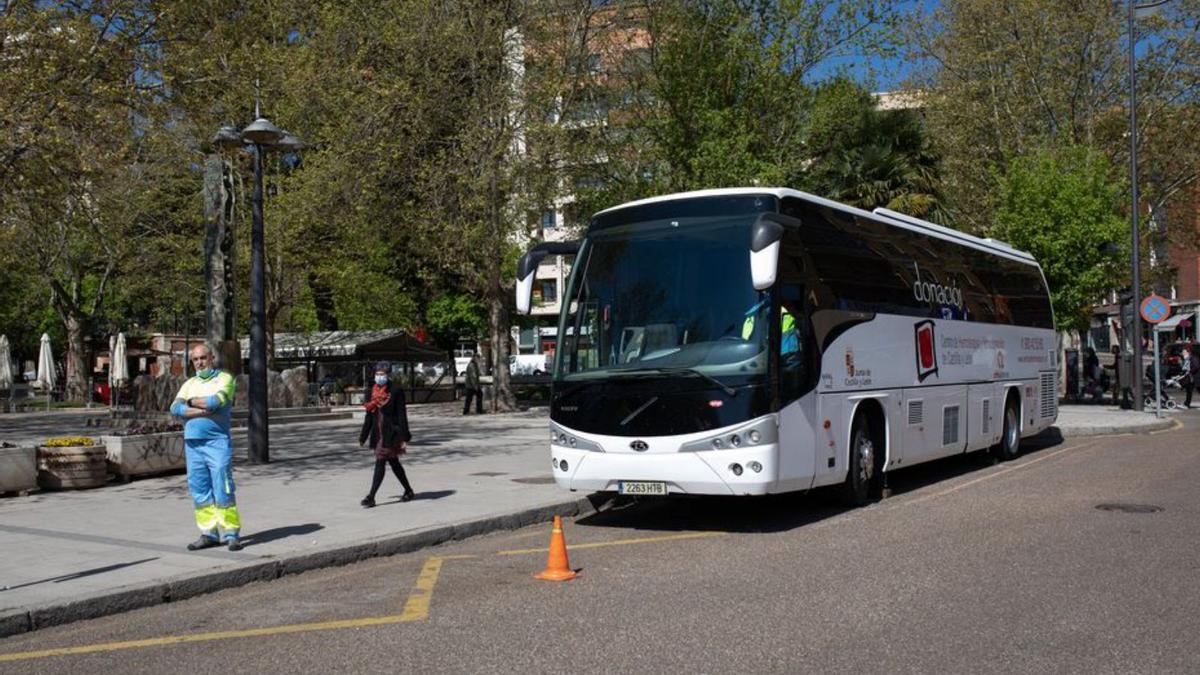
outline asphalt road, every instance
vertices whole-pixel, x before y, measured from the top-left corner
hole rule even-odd
[[[0,640],[0,672],[264,672],[805,672],[1023,672],[1149,673],[1200,672],[1200,511],[1194,489],[1200,477],[1200,417],[1185,415],[1180,429],[1149,435],[1043,442],[1012,463],[993,465],[974,455],[895,473],[893,497],[863,509],[844,511],[825,494],[746,500],[698,499],[638,502],[566,524],[566,538],[578,579],[560,584],[531,578],[544,566],[548,527],[496,534],[410,554],[305,574],[180,602]],[[1136,512],[1098,509],[1103,504],[1160,508]]]

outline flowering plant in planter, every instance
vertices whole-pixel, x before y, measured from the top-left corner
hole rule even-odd
[[[96,441],[90,437],[68,436],[60,437],[51,438],[42,444],[45,447],[55,448],[60,447],[91,447],[96,445]]]

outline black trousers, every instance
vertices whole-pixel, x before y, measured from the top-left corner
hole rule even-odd
[[[1184,404],[1185,408],[1190,408],[1193,392],[1196,387],[1194,380],[1190,378],[1183,379],[1183,384],[1185,392],[1185,399]]]
[[[393,457],[389,459],[377,459],[375,463],[371,488],[368,497],[373,499],[382,483],[385,473],[385,467],[390,465],[393,472],[400,482],[406,492],[412,492],[412,489],[407,479],[406,474],[398,459]]]
[[[482,403],[483,395],[481,389],[465,389],[463,414],[468,415],[472,398],[475,398],[476,410],[477,414],[483,414]]]

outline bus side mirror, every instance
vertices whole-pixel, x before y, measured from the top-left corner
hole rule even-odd
[[[772,214],[763,214],[755,224],[752,236],[750,255],[752,282],[755,289],[759,291],[767,290],[774,285],[777,275],[780,244],[784,229],[780,222],[775,222],[777,217],[769,218]]]
[[[575,241],[565,242],[544,242],[535,246],[520,257],[517,263],[516,278],[516,306],[519,314],[528,315],[530,311],[533,283],[537,268],[543,259],[550,254],[563,255],[575,255],[579,249],[579,242]]]
[[[548,254],[544,251],[540,251],[535,247],[521,256],[518,261],[517,266],[516,295],[516,305],[518,313],[522,315],[528,315],[530,311],[533,283],[537,268],[540,263]]]

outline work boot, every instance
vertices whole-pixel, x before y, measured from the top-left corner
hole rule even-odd
[[[373,497],[367,496],[360,501],[360,505],[364,508],[372,508],[376,505]]]
[[[187,545],[187,549],[190,551],[194,551],[218,546],[219,542],[215,539],[202,534],[198,540]]]
[[[243,549],[243,545],[240,541],[240,538],[232,537],[227,540],[227,547],[229,551],[234,552],[239,551]]]

